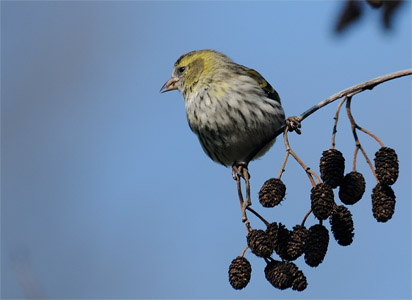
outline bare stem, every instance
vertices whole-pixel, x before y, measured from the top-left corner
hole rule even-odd
[[[286,153],[281,169],[278,176],[278,179],[280,179],[285,170],[285,167],[290,153],[287,150]]]
[[[316,184],[312,176],[312,175],[315,176],[319,183],[320,181],[320,180],[318,176],[314,172],[310,170],[310,168],[306,166],[303,162],[296,154],[291,148],[288,139],[288,128],[286,128],[284,132],[284,141],[287,154],[288,153],[294,157],[296,161],[300,164],[305,171],[309,178],[313,187],[317,186],[316,185]]]
[[[365,151],[361,145],[359,143],[359,147],[362,153],[365,158],[365,159],[371,170],[377,182],[379,183],[378,179],[377,178],[376,173],[374,168]]]
[[[265,219],[258,213],[250,207],[247,207],[246,209],[253,213],[253,214],[257,217],[267,226],[269,225],[269,221],[268,223],[266,219]]]
[[[351,97],[348,97],[346,104],[346,108],[348,117],[351,123],[352,131],[355,140],[356,146],[356,147],[360,149],[366,161],[370,167],[373,174],[376,180],[378,181],[376,175],[375,170],[365,151],[361,145],[356,132],[356,129],[358,129],[358,127],[352,115],[350,108],[351,101]]]
[[[321,183],[321,180],[317,174],[313,171],[308,168],[307,171],[309,173],[315,177],[318,183]]]
[[[352,171],[356,171],[356,166],[357,154],[359,150],[359,147],[357,146],[356,145],[353,159],[353,166]]]
[[[373,138],[379,143],[381,147],[384,147],[384,145],[380,139],[375,135],[369,131],[357,125],[357,129],[358,129],[365,133],[369,135]]]
[[[243,257],[246,252],[248,248],[248,245],[247,245],[242,252],[240,256]]]
[[[310,209],[306,214],[303,219],[301,225],[301,226],[305,226],[304,225],[308,217],[312,211],[312,209]]]
[[[340,110],[344,102],[346,101],[347,97],[345,96],[343,100],[342,99],[337,108],[337,110],[334,118],[335,120],[332,135],[332,144],[331,149],[335,149],[335,139],[337,131],[337,125],[339,117]]]

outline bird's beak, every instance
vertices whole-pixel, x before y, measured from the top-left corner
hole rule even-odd
[[[172,76],[162,87],[160,90],[160,92],[164,93],[165,92],[178,89],[176,83],[180,80],[177,78]]]

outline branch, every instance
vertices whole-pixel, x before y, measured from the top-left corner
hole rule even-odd
[[[384,82],[397,78],[405,76],[412,74],[412,69],[406,69],[378,77],[353,86],[334,94],[310,108],[303,113],[297,117],[298,121],[302,121],[315,112],[319,109],[345,96],[349,97],[361,92],[365,90],[371,90],[376,86]],[[248,163],[256,156],[256,154],[270,142],[285,130],[286,125],[284,125],[278,129],[271,138],[263,141],[261,145],[254,150],[246,159],[245,162]]]
[[[368,89],[369,90],[373,89],[375,86],[387,81],[412,74],[412,69],[406,69],[378,77],[362,83],[356,85],[348,88],[333,95],[320,102],[303,113],[297,118],[302,121],[310,115],[319,109],[333,102],[338,99],[347,96],[349,97]]]

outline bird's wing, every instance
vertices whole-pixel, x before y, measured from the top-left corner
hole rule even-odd
[[[269,98],[280,103],[280,98],[278,94],[268,82],[264,79],[262,75],[255,70],[253,69],[249,69],[248,67],[247,71],[248,75],[255,80],[266,94],[268,98]]]

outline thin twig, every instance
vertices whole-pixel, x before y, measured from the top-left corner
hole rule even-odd
[[[321,180],[317,174],[309,168],[306,170],[306,171],[311,174],[315,177],[318,183],[321,183]]]
[[[376,86],[384,82],[397,78],[410,75],[412,74],[412,69],[407,69],[380,76],[375,78],[350,87],[332,95],[307,110],[296,118],[301,122],[319,109],[343,97],[347,96],[354,95],[368,89],[371,90]],[[245,160],[246,163],[249,163],[256,155],[262,149],[270,142],[284,131],[287,125],[283,125],[270,137],[263,141],[259,146],[254,149]]]
[[[304,225],[308,217],[312,211],[312,209],[310,209],[306,214],[303,219],[301,223],[301,226],[305,226]]]
[[[238,193],[242,215],[242,220],[244,223],[248,232],[251,230],[250,223],[247,217],[246,208],[251,205],[250,188],[250,180],[249,182],[250,177],[248,171],[247,165],[243,162],[238,164],[234,164],[232,167],[232,177],[236,180]],[[246,185],[246,201],[244,201],[243,195],[241,187],[241,180],[242,176],[245,181]]]
[[[243,257],[246,252],[248,248],[248,245],[247,245],[242,252],[240,256]]]
[[[241,177],[238,173],[236,176],[237,187],[239,200],[242,213],[242,218],[245,218],[244,222],[246,227],[246,229],[249,233],[250,229],[250,223],[248,220],[246,212],[244,209],[244,201],[242,192],[241,187]]]
[[[365,159],[371,170],[377,182],[379,183],[378,179],[377,178],[376,173],[374,168],[365,151],[361,145],[359,143],[359,147],[362,153],[365,158]]]
[[[380,139],[375,135],[369,131],[359,126],[356,122],[351,114],[352,119],[351,120],[351,125],[352,123],[355,127],[357,129],[367,134],[377,141],[380,145],[382,147],[384,147],[384,145]],[[345,97],[344,101],[345,100],[348,98],[352,98],[352,96],[348,97]],[[350,100],[351,102],[351,99]]]
[[[267,226],[269,225],[269,221],[268,223],[266,219],[265,219],[258,213],[250,207],[247,207],[246,209],[253,213],[253,214],[257,217]]]
[[[306,166],[303,162],[296,154],[291,148],[288,139],[288,128],[286,128],[284,132],[284,140],[286,151],[295,158],[295,159],[302,167],[305,171],[308,176],[310,181],[311,181],[313,187],[317,186],[316,185],[316,184],[312,176],[312,175],[315,176],[319,183],[320,183],[320,180],[316,173],[310,170],[310,168]]]
[[[356,130],[357,128],[356,123],[353,117],[350,109],[351,99],[353,97],[348,97],[346,104],[346,108],[348,117],[351,123],[352,131],[355,141],[356,145],[361,151],[367,163],[370,167],[373,174],[376,180],[378,181],[376,175],[375,170],[365,151],[361,145],[357,135]]]
[[[280,171],[278,177],[278,179],[281,179],[282,174],[284,173],[286,164],[289,156],[289,152],[287,150],[286,153],[285,158],[284,160]]]
[[[242,177],[244,178],[246,187],[246,201],[247,202],[243,203],[243,209],[246,219],[242,221],[244,222],[247,230],[249,232],[251,229],[249,220],[247,218],[246,212],[246,208],[247,208],[252,204],[251,200],[250,191],[250,177],[247,166],[246,167],[242,167],[242,171],[243,171]]]
[[[352,171],[356,171],[356,165],[357,155],[359,148],[360,147],[356,146],[355,149],[353,160],[353,166]]]
[[[337,110],[334,118],[335,120],[332,135],[332,144],[331,149],[335,149],[335,139],[337,131],[337,125],[339,117],[340,110],[344,102],[346,101],[347,97],[345,96],[343,100],[342,99],[337,108]]]
[[[367,130],[363,128],[362,128],[356,124],[357,128],[358,129],[365,133],[369,135],[373,138],[379,143],[381,147],[384,147],[384,145],[380,139],[375,135]]]

